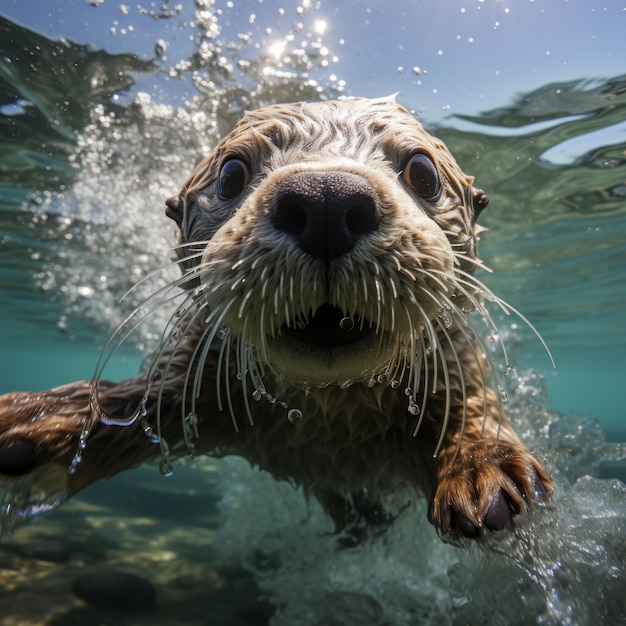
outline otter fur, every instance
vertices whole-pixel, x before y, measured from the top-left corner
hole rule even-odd
[[[160,293],[180,300],[145,373],[116,384],[96,378],[37,393],[15,392],[0,397],[0,477],[20,484],[19,498],[27,503],[69,497],[93,482],[155,458],[167,474],[174,458],[189,455],[240,455],[277,478],[298,485],[321,502],[339,530],[359,539],[357,528],[379,527],[392,521],[384,506],[386,494],[405,489],[430,497],[429,518],[441,536],[452,540],[502,529],[535,501],[546,501],[554,487],[549,475],[519,440],[504,412],[485,344],[472,325],[472,315],[496,332],[485,301],[510,309],[473,275],[477,267],[478,217],[489,200],[460,169],[445,145],[427,132],[394,98],[375,99],[347,98],[339,101],[268,106],[248,113],[197,168],[165,210],[179,228],[175,255],[183,275]],[[8,503],[1,514],[6,518],[16,509]]]

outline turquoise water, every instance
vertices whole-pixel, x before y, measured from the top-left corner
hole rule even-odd
[[[463,167],[490,196],[480,254],[494,273],[484,278],[491,289],[522,312],[540,332],[555,359],[556,370],[532,333],[518,320],[505,320],[520,376],[512,409],[534,434],[530,440],[550,450],[542,425],[555,424],[552,444],[564,484],[552,527],[574,538],[569,545],[551,535],[524,579],[518,561],[504,565],[490,556],[462,555],[438,544],[430,529],[401,523],[384,545],[311,561],[311,555],[328,549],[323,518],[305,509],[301,497],[230,461],[184,471],[166,485],[149,467],[88,492],[32,530],[51,543],[68,527],[81,529],[71,559],[94,562],[93,544],[106,539],[106,562],[127,565],[115,540],[149,573],[156,554],[172,554],[201,580],[194,545],[218,544],[204,560],[237,561],[283,609],[271,623],[332,623],[312,610],[337,587],[346,592],[328,601],[337,624],[344,610],[358,623],[445,623],[455,606],[459,621],[478,616],[481,601],[492,607],[491,623],[511,623],[506,600],[501,606],[483,581],[503,573],[522,586],[539,579],[550,609],[527,613],[521,623],[582,623],[603,601],[614,624],[626,622],[611,586],[624,581],[624,514],[619,484],[609,478],[624,475],[622,447],[605,445],[604,439],[626,442],[622,389],[625,376],[626,244],[626,12],[618,3],[564,2],[391,3],[387,2],[222,2],[120,4],[95,0],[80,2],[8,2],[0,10],[0,252],[0,391],[45,388],[91,375],[104,342],[133,305],[118,298],[168,258],[172,229],[163,213],[163,200],[174,193],[194,165],[245,110],[268,102],[392,93],[447,143]],[[121,379],[134,373],[158,334],[159,320],[141,327],[107,374]],[[294,560],[291,567],[260,568],[254,550]],[[44,616],[28,622],[17,604],[11,604],[6,623],[47,623]],[[594,579],[606,582],[608,598],[582,593]],[[605,560],[579,556],[585,544],[612,553]],[[218,500],[220,512],[208,523],[201,508]],[[176,577],[161,558],[161,589]],[[545,567],[561,558],[566,574],[545,574]],[[590,471],[604,480],[564,486]],[[577,502],[572,519],[564,520],[568,496]],[[187,536],[172,534],[172,519],[189,529]],[[518,597],[520,587],[511,582],[504,597]],[[603,528],[597,518],[602,510],[614,526]],[[580,450],[566,459],[572,439],[578,439]],[[155,282],[148,281],[135,296],[147,295]],[[527,547],[538,520],[520,540]],[[299,597],[289,580],[311,591]],[[375,589],[393,589],[384,603]],[[568,575],[569,596],[557,583]],[[424,614],[430,596],[438,610]],[[409,597],[422,611],[411,614]],[[229,606],[231,596],[213,601]],[[137,554],[130,546],[146,542]]]

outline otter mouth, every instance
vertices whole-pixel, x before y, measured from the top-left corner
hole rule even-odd
[[[363,321],[357,316],[347,316],[341,309],[329,304],[323,304],[305,321],[300,321],[294,326],[284,326],[282,332],[289,337],[303,343],[316,345],[325,348],[337,348],[354,344],[370,336],[373,332],[369,323]]]

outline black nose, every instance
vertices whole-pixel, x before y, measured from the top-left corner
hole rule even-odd
[[[271,210],[271,217],[276,228],[292,234],[302,250],[328,264],[334,259],[352,250],[358,238],[377,229],[379,222],[375,190],[363,176],[345,172],[326,172],[312,171],[295,173],[283,181],[277,190]]]

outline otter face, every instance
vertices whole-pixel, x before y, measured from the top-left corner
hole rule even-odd
[[[198,167],[177,198],[168,202],[168,213],[181,227],[179,258],[191,284],[200,282],[199,295],[209,312],[207,322],[237,337],[247,356],[289,383],[300,386],[320,386],[391,378],[439,344],[438,331],[449,327],[461,312],[479,307],[478,285],[471,275],[476,262],[476,214],[488,201],[461,171],[443,144],[432,138],[410,114],[392,100],[348,99],[334,102],[270,106],[248,114]]]

